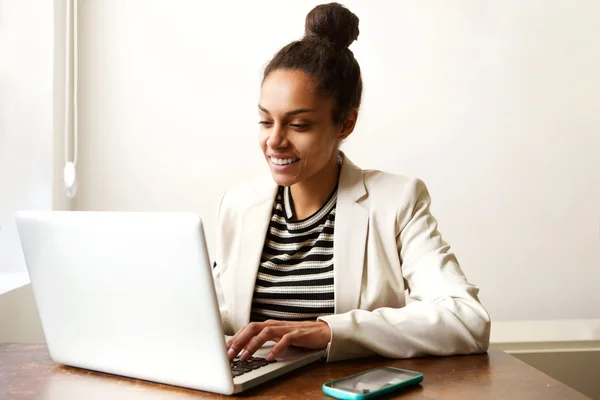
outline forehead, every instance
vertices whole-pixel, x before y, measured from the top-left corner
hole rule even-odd
[[[331,100],[317,94],[315,81],[308,75],[302,71],[286,70],[275,70],[269,74],[262,84],[260,98],[260,105],[272,113],[287,112],[295,109],[306,108],[310,108],[319,111],[327,111],[331,106]]]

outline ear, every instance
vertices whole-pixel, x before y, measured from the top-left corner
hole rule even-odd
[[[345,119],[337,136],[338,140],[343,140],[347,138],[353,131],[355,127],[357,121],[358,115],[358,109],[352,108],[348,113]]]

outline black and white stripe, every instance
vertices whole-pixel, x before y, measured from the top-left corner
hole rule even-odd
[[[337,196],[336,189],[320,210],[308,218],[301,221],[294,220],[293,205],[289,187],[280,187],[276,198],[259,268],[253,298],[251,320],[262,321],[267,319],[290,320],[313,320],[320,316],[334,314],[334,299],[333,248],[335,215]]]

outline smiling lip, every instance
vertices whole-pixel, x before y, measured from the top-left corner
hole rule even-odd
[[[283,155],[268,154],[266,155],[270,158],[285,159],[296,159],[299,157]]]
[[[269,156],[269,159],[272,161],[276,159],[277,160],[283,160],[287,161],[290,160],[293,162],[295,162],[299,160],[299,158],[297,157],[285,157]]]
[[[278,171],[282,171],[290,168],[297,164],[299,160],[299,158],[293,157],[284,157],[278,156],[268,155],[269,161],[271,168]],[[291,162],[290,163],[280,164],[273,162],[274,157],[275,159],[286,160],[295,160]]]

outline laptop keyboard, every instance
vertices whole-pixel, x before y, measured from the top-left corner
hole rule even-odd
[[[230,361],[231,368],[233,377],[239,376],[245,373],[262,367],[270,364],[276,362],[276,360],[268,361],[264,358],[260,357],[251,357],[247,360],[243,361],[237,357]]]

